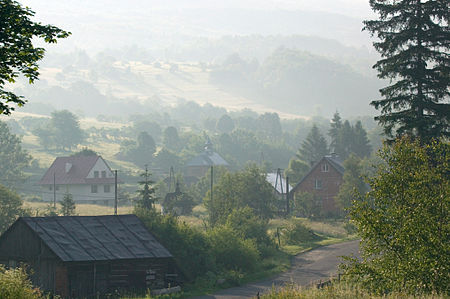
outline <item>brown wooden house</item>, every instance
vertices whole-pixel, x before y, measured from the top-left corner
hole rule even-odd
[[[321,205],[321,209],[324,214],[331,214],[337,212],[339,209],[336,204],[335,199],[339,191],[340,186],[343,181],[344,168],[337,155],[333,154],[325,156],[319,161],[313,165],[309,171],[296,186],[294,186],[291,192],[295,195],[301,192],[306,192],[314,194],[319,198],[320,202],[316,204]]]
[[[107,216],[28,217],[20,217],[0,238],[0,262],[10,267],[14,267],[22,263],[29,265],[33,272],[32,277],[33,284],[48,292],[59,295],[64,298],[84,298],[116,292],[118,290],[128,290],[133,291],[149,289],[160,289],[165,287],[170,283],[174,285],[172,278],[176,276],[176,271],[172,255],[160,244],[135,215],[111,215]]]

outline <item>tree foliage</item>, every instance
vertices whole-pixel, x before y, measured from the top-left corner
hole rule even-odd
[[[267,219],[271,217],[273,213],[273,208],[275,199],[273,193],[273,187],[266,180],[266,175],[257,166],[249,165],[245,170],[234,173],[228,173],[224,174],[213,188],[213,195],[211,200],[209,191],[204,200],[209,216],[210,225],[223,224],[226,222],[228,216],[232,213],[233,209],[239,208],[250,207],[258,217]]]
[[[386,134],[400,136],[405,134],[419,138],[424,141],[434,137],[450,136],[449,126],[450,106],[448,99],[450,95],[449,88],[450,58],[449,54],[450,48],[449,14],[450,6],[447,0],[424,1],[420,0],[402,0],[398,1],[370,0],[371,9],[379,14],[379,20],[366,20],[364,29],[379,37],[379,41],[374,42],[374,46],[382,57],[373,67],[378,70],[378,77],[384,79],[390,79],[392,84],[379,90],[383,98],[370,103],[382,113],[375,118],[384,126]]]
[[[298,183],[310,169],[310,165],[301,160],[297,159],[294,156],[289,162],[288,168],[285,171],[285,176],[290,178],[288,179],[294,184]]]
[[[21,199],[16,193],[8,189],[4,186],[0,184],[0,234],[4,232],[19,216],[25,216],[28,212],[22,208],[23,201]]]
[[[301,160],[311,164],[311,163],[318,162],[324,156],[328,154],[328,147],[325,138],[320,131],[316,125],[313,125],[307,137],[302,143],[301,147],[298,152],[297,157]]]
[[[136,206],[144,210],[154,210],[155,208],[155,203],[157,199],[155,195],[155,190],[153,186],[154,182],[150,179],[150,174],[148,171],[147,167],[146,167],[144,172],[139,176],[141,176],[143,180],[138,182],[142,187],[143,188],[137,191],[140,197],[137,199]]]
[[[412,141],[404,137],[390,147],[385,146],[381,154],[384,163],[380,164],[376,176],[370,181],[371,191],[364,197],[354,203],[350,210],[351,219],[355,224],[362,239],[361,248],[362,260],[349,259],[349,263],[344,268],[349,279],[354,279],[373,291],[383,293],[402,290],[415,294],[423,292],[434,292],[450,294],[449,284],[450,262],[450,212],[450,144],[433,141],[426,145],[420,145],[419,141]]]
[[[23,169],[28,166],[31,160],[31,156],[22,148],[21,144],[21,140],[15,135],[11,133],[6,123],[0,121],[0,182],[6,182],[9,186],[13,186],[17,184],[20,180],[24,179]]]
[[[328,133],[331,139],[330,150],[332,150],[343,160],[347,159],[350,154],[353,153],[362,158],[369,156],[372,150],[369,139],[368,139],[366,130],[362,127],[362,122],[359,120],[352,126],[348,120],[342,121],[342,120],[338,112],[336,112],[330,124],[330,129]]]
[[[30,8],[21,6],[18,2],[9,0],[0,0],[0,68],[0,114],[9,114],[16,108],[8,103],[13,103],[21,106],[25,104],[24,98],[4,89],[5,83],[14,83],[19,74],[23,75],[32,83],[39,77],[38,66],[38,61],[44,57],[45,49],[38,47],[34,47],[32,40],[37,37],[48,43],[56,43],[58,38],[64,38],[68,37],[70,33],[64,31],[54,26],[41,24],[30,20],[35,14]]]
[[[62,110],[58,111],[53,111],[49,120],[33,130],[33,132],[39,138],[40,142],[44,148],[53,147],[63,149],[69,149],[83,142],[85,138],[85,132],[80,128],[80,124],[77,116],[68,110]]]
[[[340,185],[338,194],[336,198],[336,202],[343,212],[346,213],[347,209],[351,207],[352,202],[357,199],[360,194],[364,194],[367,190],[367,186],[365,182],[364,183],[362,164],[360,158],[353,154],[352,154],[344,161],[343,165],[345,169],[343,177],[343,183]]]
[[[64,216],[71,216],[75,215],[75,211],[76,207],[72,194],[68,193],[65,193],[62,200],[60,203],[61,207],[60,210],[60,214],[62,214]]]

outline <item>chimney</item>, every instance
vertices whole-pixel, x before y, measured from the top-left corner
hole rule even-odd
[[[65,172],[68,173],[72,167],[72,164],[67,162],[65,165]]]

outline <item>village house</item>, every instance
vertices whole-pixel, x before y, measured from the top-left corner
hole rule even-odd
[[[338,212],[339,209],[335,201],[337,195],[340,187],[343,181],[344,168],[336,154],[331,154],[324,157],[312,166],[308,173],[293,187],[291,192],[295,195],[301,192],[307,192],[316,195],[320,202],[318,203],[321,207],[322,212],[325,214],[332,214]]]
[[[0,238],[0,263],[10,267],[15,267],[23,263],[27,264],[32,270],[31,280],[33,284],[42,290],[66,298],[85,298],[110,294],[120,291],[154,290],[177,285],[177,277],[174,259],[168,250],[164,248],[146,228],[139,218],[134,215],[111,215],[107,216],[88,216],[20,217]]]
[[[186,167],[186,177],[193,177],[198,178],[202,177],[209,171],[212,166],[222,166],[227,167],[229,166],[228,162],[223,159],[218,153],[214,152],[213,147],[211,140],[207,138],[203,152],[198,155],[187,162]]]
[[[112,204],[115,197],[115,176],[106,162],[101,156],[95,155],[83,156],[59,157],[55,160],[38,183],[41,187],[43,201],[53,201],[56,196],[56,201],[61,201],[65,193],[71,193],[75,202],[92,203]]]

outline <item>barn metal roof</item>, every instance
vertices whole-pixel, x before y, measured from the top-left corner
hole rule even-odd
[[[278,193],[282,194],[286,194],[286,189],[287,191],[286,184],[287,186],[286,179],[277,177],[277,173],[267,173],[266,178],[266,179],[273,187]],[[293,190],[292,189],[291,185],[290,187],[289,185],[289,191]]]
[[[80,261],[100,261],[124,259],[163,258],[172,257],[168,250],[164,248],[146,228],[140,219],[133,215],[110,215],[106,216],[66,216],[44,217],[23,217],[19,219],[24,221],[61,260],[65,262]]]
[[[221,166],[226,166],[230,165],[217,153],[212,151],[207,150],[190,160],[186,165],[191,167],[194,166],[216,166],[223,165]]]

